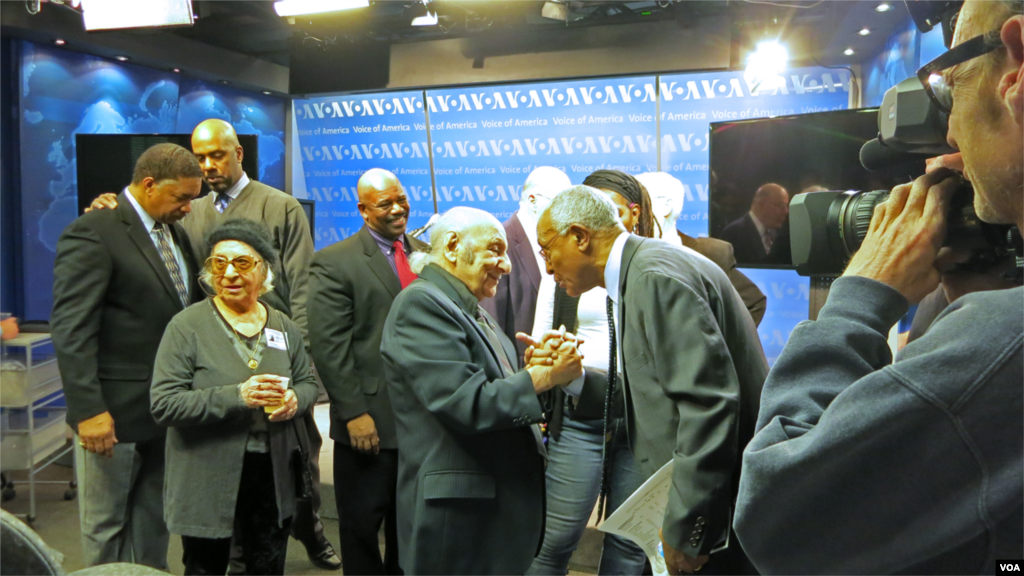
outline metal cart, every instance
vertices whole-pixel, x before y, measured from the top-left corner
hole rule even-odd
[[[49,333],[23,333],[13,339],[2,342],[0,346],[0,477],[3,501],[12,500],[16,495],[15,484],[29,484],[29,513],[23,516],[30,525],[36,519],[36,483],[64,484],[57,481],[36,481],[36,474],[66,454],[74,452],[66,440],[66,407],[62,401],[64,396],[56,359]],[[11,470],[28,470],[27,481],[11,481],[4,472]],[[77,496],[77,483],[73,478],[64,494],[66,501]]]

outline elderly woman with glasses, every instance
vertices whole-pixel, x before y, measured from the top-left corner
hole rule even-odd
[[[282,313],[259,301],[259,296],[273,289],[271,266],[276,257],[269,234],[262,225],[241,218],[225,221],[207,240],[212,249],[201,277],[216,295],[181,312],[168,325],[157,355],[151,392],[151,409],[156,422],[170,428],[167,436],[164,514],[170,531],[181,535],[185,574],[226,574],[232,534],[236,526],[248,574],[283,574],[288,536],[297,493],[304,488],[303,428],[289,421],[311,408],[318,393],[299,327]]]

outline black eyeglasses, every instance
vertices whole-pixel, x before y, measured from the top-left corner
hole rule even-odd
[[[951,89],[940,72],[991,52],[997,49],[1003,45],[1000,36],[1000,30],[994,30],[966,41],[939,56],[919,69],[917,75],[927,94],[938,109],[947,114],[951,113],[953,103]]]

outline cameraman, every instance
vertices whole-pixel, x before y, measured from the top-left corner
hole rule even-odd
[[[767,573],[994,573],[997,559],[1024,558],[1024,287],[975,293],[956,299],[923,337],[907,346],[894,364],[885,338],[891,326],[915,303],[937,288],[940,273],[933,265],[944,237],[947,205],[959,179],[952,170],[933,170],[912,184],[896,187],[887,201],[876,208],[867,237],[842,278],[837,280],[817,320],[798,325],[765,383],[757,433],[745,451],[734,527],[747,554],[760,571]],[[953,93],[948,142],[961,152],[964,174],[975,186],[975,209],[984,222],[1024,224],[1023,152],[1024,148],[1024,55],[1022,1],[969,0],[961,11],[953,42],[956,65],[940,71]],[[974,39],[994,30],[990,43]]]

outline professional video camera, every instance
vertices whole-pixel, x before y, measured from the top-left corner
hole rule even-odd
[[[875,206],[888,198],[889,190],[868,191],[833,191],[805,193],[795,197],[790,206],[790,230],[793,262],[799,274],[806,276],[832,276],[840,274],[851,257],[859,248],[867,232]],[[861,164],[868,170],[877,170],[954,152],[947,144],[948,115],[935,106],[920,79],[912,76],[886,91],[878,114],[879,136],[862,147],[860,154]],[[1016,251],[1020,271],[1020,233],[1014,226],[989,224],[979,220],[973,209],[973,189],[968,181],[963,181],[953,196],[949,212],[945,246],[974,251],[974,256],[957,267],[962,270],[981,271],[1000,261],[1012,250]],[[924,33],[941,24],[946,45],[950,46],[952,38],[952,23],[963,2],[932,2],[907,0],[907,6],[919,29]]]

